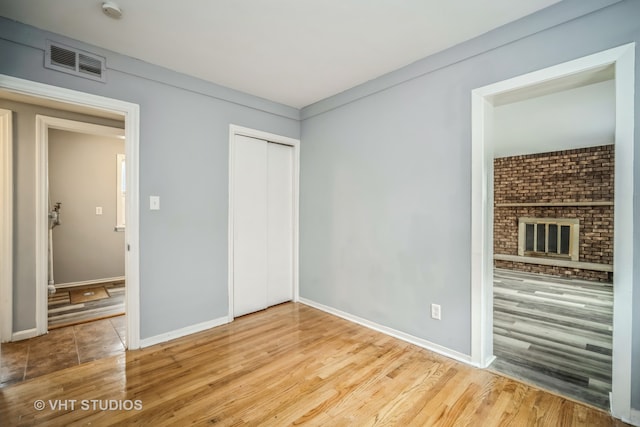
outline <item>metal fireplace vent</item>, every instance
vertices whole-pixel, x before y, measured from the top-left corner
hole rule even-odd
[[[103,82],[106,82],[106,62],[105,58],[91,53],[50,41],[47,41],[47,46],[45,56],[45,67],[51,69],[86,78]]]

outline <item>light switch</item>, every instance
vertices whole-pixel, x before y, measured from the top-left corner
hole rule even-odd
[[[103,208],[101,207],[96,207],[95,210],[96,215],[102,215],[103,213]]]
[[[150,210],[159,210],[160,208],[160,200],[159,196],[150,196]]]

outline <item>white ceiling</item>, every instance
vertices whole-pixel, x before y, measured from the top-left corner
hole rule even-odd
[[[513,100],[508,103],[498,103],[494,110],[493,136],[494,157],[498,157],[549,152],[609,144],[615,143],[615,83],[612,66],[602,72],[586,73],[571,78],[559,79],[546,84],[507,93],[500,101]],[[592,83],[574,86],[582,81]],[[540,96],[530,96],[535,93]]]
[[[561,0],[199,0],[179,1],[157,0],[116,0],[124,13],[120,20],[109,19],[102,13],[100,0],[0,0],[0,15],[34,26],[241,91],[297,108],[303,107],[394,70],[556,3]]]

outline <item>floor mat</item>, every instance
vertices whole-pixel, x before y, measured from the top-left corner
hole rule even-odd
[[[94,288],[74,290],[70,291],[70,299],[72,304],[76,304],[108,298],[110,297],[106,290],[103,286]]]

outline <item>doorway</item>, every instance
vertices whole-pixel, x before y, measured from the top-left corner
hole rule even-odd
[[[230,125],[230,152],[229,250],[229,319],[263,309],[284,302],[298,299],[298,183],[299,141],[289,138],[237,126]]]
[[[557,79],[588,70],[615,64],[616,121],[615,138],[615,157],[616,171],[614,217],[614,250],[616,254],[613,266],[614,273],[613,358],[611,412],[615,417],[629,420],[631,413],[631,324],[632,308],[631,304],[633,253],[632,229],[633,225],[633,171],[634,70],[635,43],[627,45],[474,90],[472,96],[473,123],[472,130],[472,359],[478,366],[487,367],[493,360],[492,316],[493,312],[493,208],[491,202],[493,198],[493,117],[493,99],[498,95],[544,82],[553,82]]]
[[[49,219],[48,250],[48,330],[121,315],[125,312],[124,298],[125,290],[124,262],[125,256],[124,233],[125,229],[124,212],[126,208],[124,197],[126,193],[124,158],[124,129],[39,115],[36,120],[46,122],[48,132],[42,145],[47,151],[47,191]]]
[[[69,111],[86,113],[90,111],[96,114],[120,118],[125,124],[125,153],[127,160],[126,228],[125,232],[125,276],[128,283],[125,298],[127,308],[126,331],[126,341],[128,350],[140,348],[139,327],[139,257],[138,151],[139,107],[135,104],[7,76],[0,74],[0,89],[5,97],[26,98],[37,104]],[[42,165],[46,165],[46,150],[38,149],[36,158],[35,179],[36,194],[35,211],[40,214],[35,216],[35,272],[34,291],[35,319],[30,320],[35,327],[18,331],[10,324],[14,312],[13,299],[4,297],[14,291],[14,278],[0,277],[2,311],[4,315],[1,320],[0,331],[11,331],[11,336],[3,336],[1,340],[6,341],[25,339],[46,333],[47,329],[48,239],[48,203],[46,191],[46,170]],[[43,140],[42,136],[48,132],[46,123],[42,121],[36,129],[36,141]],[[4,207],[13,206],[13,190],[2,193]],[[15,241],[10,233],[2,233],[2,245],[7,241]],[[4,170],[0,177],[4,189],[7,181],[7,174]],[[3,225],[3,231],[12,230],[12,226]]]
[[[491,366],[492,370],[608,410],[611,387],[611,341],[613,301],[612,279],[613,243],[615,97],[614,66],[609,66],[576,74],[555,81],[552,89],[543,84],[497,96],[494,100],[494,187],[493,213],[494,221],[493,341],[496,360]]]

